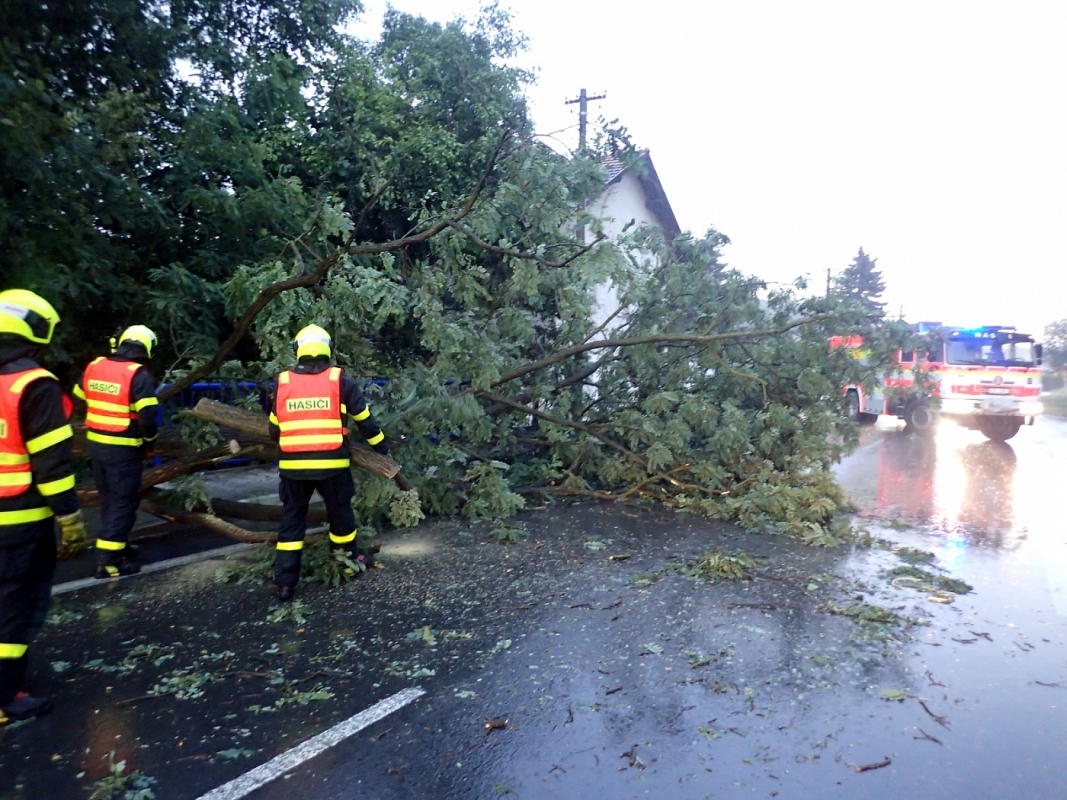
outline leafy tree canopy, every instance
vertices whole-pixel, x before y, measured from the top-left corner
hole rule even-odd
[[[1051,369],[1061,373],[1067,371],[1067,319],[1062,319],[1049,324],[1045,327],[1043,346],[1044,350],[1043,355],[1044,363]]]

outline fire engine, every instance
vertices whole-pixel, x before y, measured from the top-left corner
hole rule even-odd
[[[986,326],[975,328],[944,327],[937,323],[920,323],[915,330],[929,335],[930,341],[925,352],[901,352],[898,357],[899,367],[884,378],[876,389],[868,394],[861,385],[844,386],[849,417],[862,424],[874,422],[881,413],[904,419],[907,429],[923,435],[932,435],[940,419],[949,419],[964,427],[978,430],[990,440],[1004,442],[1016,435],[1023,425],[1032,425],[1043,409],[1040,399],[1042,347],[1029,335],[1007,326]],[[862,342],[854,337],[838,337],[832,344],[862,351]],[[918,365],[928,378],[922,386],[916,384],[914,369]]]

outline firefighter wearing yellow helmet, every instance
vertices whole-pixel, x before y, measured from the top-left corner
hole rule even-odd
[[[105,579],[137,573],[141,569],[128,543],[141,499],[141,483],[144,457],[151,454],[157,431],[158,403],[155,382],[146,365],[158,343],[155,333],[145,325],[132,325],[112,340],[112,353],[90,362],[74,394],[86,403],[86,434],[94,479],[101,501],[101,530],[96,542],[96,578]]]
[[[370,567],[370,555],[357,545],[357,530],[351,505],[354,489],[349,460],[348,421],[353,420],[369,445],[380,454],[388,454],[389,446],[369,409],[357,382],[332,362],[332,341],[327,331],[316,325],[308,325],[299,332],[294,341],[297,359],[296,368],[278,374],[269,422],[271,436],[279,445],[280,496],[283,505],[274,569],[279,601],[292,601],[299,577],[308,508],[313,493],[317,490],[324,500],[328,517],[330,548],[354,561]]]
[[[72,555],[86,548],[86,534],[76,495],[71,448],[72,429],[69,423],[71,404],[56,378],[37,362],[38,351],[50,343],[60,316],[46,300],[27,290],[15,289],[0,292],[0,726],[8,721],[39,716],[52,708],[49,699],[28,693],[25,685],[27,648],[43,625],[48,608],[57,553],[55,526],[58,520],[62,534],[61,556]]]

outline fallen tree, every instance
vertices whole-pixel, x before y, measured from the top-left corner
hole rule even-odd
[[[586,211],[606,189],[605,161],[639,177],[652,163],[620,130],[604,126],[580,152],[565,157],[544,146],[527,113],[523,92],[528,75],[510,64],[522,44],[505,15],[491,8],[475,25],[434,23],[390,10],[376,47],[350,46],[335,18],[309,18],[301,7],[281,34],[267,21],[244,33],[263,47],[241,46],[221,68],[210,59],[227,49],[229,30],[208,31],[213,47],[174,40],[201,77],[172,94],[189,106],[130,92],[124,103],[106,103],[75,85],[59,118],[83,120],[69,135],[130,145],[76,150],[86,158],[112,159],[48,177],[80,199],[86,174],[105,176],[104,187],[128,186],[120,214],[109,202],[84,207],[79,235],[93,248],[93,270],[37,272],[86,319],[63,330],[70,351],[102,339],[101,323],[121,316],[154,319],[170,364],[164,400],[200,379],[268,381],[292,364],[291,338],[311,321],[332,332],[336,361],[353,375],[379,379],[366,391],[389,440],[403,444],[404,469],[356,443],[352,449],[359,525],[412,524],[426,514],[503,518],[514,515],[531,494],[654,503],[824,543],[838,540],[843,500],[830,468],[856,440],[855,427],[843,418],[842,384],[871,382],[903,342],[901,326],[883,321],[879,307],[843,291],[809,292],[803,281],[776,286],[728,267],[722,255],[729,238],[711,229],[701,236],[634,224],[608,239],[606,223]],[[276,456],[263,415],[204,401],[191,414],[268,460]],[[178,461],[146,479],[192,474],[217,462],[175,444]],[[862,336],[865,358],[829,346],[831,336]],[[94,291],[76,291],[81,284],[122,288],[91,307]],[[165,57],[154,74],[182,82]],[[20,204],[55,194],[19,190]],[[148,127],[154,148],[141,147]]]

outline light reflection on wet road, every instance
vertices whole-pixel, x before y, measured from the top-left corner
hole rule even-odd
[[[937,550],[940,565],[952,571],[962,568],[970,548],[1010,551],[1022,548],[1039,562],[1056,611],[1067,616],[1067,535],[1063,531],[1067,491],[1061,465],[1067,456],[1067,421],[1044,417],[1033,428],[1025,428],[1009,443],[988,442],[978,433],[945,424],[933,440],[907,435],[888,427],[870,431],[867,443],[838,467],[838,477],[863,518],[893,522],[894,527],[914,526],[925,534],[925,548]]]

